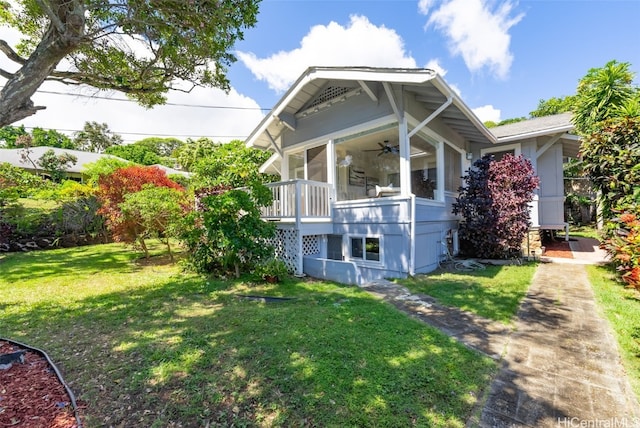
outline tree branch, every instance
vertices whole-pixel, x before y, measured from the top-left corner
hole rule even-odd
[[[10,79],[14,77],[14,74],[10,73],[3,69],[0,69],[0,76],[7,79]]]
[[[12,61],[21,65],[23,65],[26,63],[26,59],[23,58],[16,53],[8,44],[5,40],[0,40],[0,52],[4,53],[6,57]]]
[[[65,28],[66,28],[65,24],[61,21],[59,16],[55,13],[48,2],[41,0],[35,0],[36,2],[42,10],[48,17],[51,21],[52,25],[57,29],[58,33],[63,34],[65,33]]]

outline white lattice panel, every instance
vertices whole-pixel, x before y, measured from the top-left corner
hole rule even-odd
[[[298,272],[298,263],[300,255],[298,255],[297,246],[298,232],[293,229],[278,229],[275,237],[271,243],[274,247],[276,257],[285,262],[290,272],[297,274],[302,274],[302,272]]]
[[[320,254],[320,235],[306,235],[308,236],[303,236],[302,241],[303,255],[313,255]]]

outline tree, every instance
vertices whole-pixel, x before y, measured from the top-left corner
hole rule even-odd
[[[142,165],[152,165],[160,163],[160,157],[152,150],[145,146],[135,143],[134,144],[122,145],[108,147],[105,151],[106,154],[110,154]]]
[[[53,80],[72,85],[88,85],[99,89],[120,91],[147,107],[163,103],[168,90],[175,88],[188,91],[195,85],[200,85],[228,89],[227,68],[236,58],[229,52],[237,41],[243,38],[242,29],[255,25],[259,0],[220,0],[213,2],[206,0],[172,1],[127,0],[117,1],[73,0],[62,1],[46,0],[14,0],[13,5],[4,1],[0,10],[0,24],[8,25],[20,31],[25,37],[15,50],[4,41],[0,41],[0,51],[11,61],[20,67],[15,73],[0,68],[0,75],[8,80],[0,93],[0,126],[4,126],[32,115],[44,107],[34,105],[30,98],[45,80]],[[66,71],[56,68],[63,59],[68,66]],[[191,87],[178,86],[175,81],[188,82]]]
[[[38,159],[37,163],[50,177],[52,181],[58,183],[62,181],[65,176],[65,171],[71,166],[77,164],[77,157],[71,154],[64,152],[58,155],[57,156],[53,148],[43,153],[43,155]]]
[[[144,251],[146,258],[150,257],[144,240],[149,237],[156,238],[166,245],[171,261],[175,260],[171,249],[171,239],[178,236],[180,230],[179,226],[187,206],[183,192],[173,188],[145,185],[142,190],[124,195],[124,201],[119,205],[124,221],[135,224],[136,240]]]
[[[86,179],[87,184],[93,186],[97,186],[100,178],[108,176],[117,170],[131,165],[131,163],[127,161],[111,157],[103,157],[92,163],[85,164],[82,172]]]
[[[31,134],[33,139],[33,146],[45,146],[66,149],[76,149],[76,144],[67,136],[55,130],[46,130],[37,127],[32,130]]]
[[[101,153],[105,151],[107,148],[122,144],[122,139],[120,135],[112,133],[106,123],[101,124],[91,121],[93,122],[86,122],[82,131],[77,132],[74,139],[75,144],[79,150]]]
[[[529,161],[521,156],[515,157],[508,153],[499,161],[493,160],[493,155],[487,155],[477,160],[464,176],[466,185],[460,188],[460,193],[453,205],[453,213],[462,215],[464,220],[460,226],[459,234],[462,253],[472,256],[487,258],[507,258],[519,255],[522,242],[529,228],[529,203],[533,200],[534,190],[538,186],[539,182]]]
[[[15,141],[15,147],[20,148],[19,152],[22,162],[25,163],[29,162],[33,167],[36,174],[40,171],[35,161],[31,158],[31,154],[34,152],[30,149],[33,147],[33,140],[30,134],[25,134],[17,137]]]
[[[639,102],[640,90],[632,85],[634,73],[629,70],[630,64],[625,62],[621,63],[611,60],[603,68],[592,68],[580,81],[577,88],[573,122],[578,132],[583,135],[587,135],[595,131],[598,124],[610,118],[622,116],[621,112],[628,108],[633,108],[632,105]]]
[[[140,244],[144,252],[148,254],[144,241],[138,239],[141,235],[141,228],[136,219],[129,216],[124,216],[120,206],[125,200],[126,195],[140,191],[148,185],[182,190],[181,186],[170,180],[162,170],[156,167],[134,165],[119,169],[106,176],[100,177],[97,195],[101,205],[99,213],[105,217],[106,225],[116,241]]]
[[[182,168],[187,171],[191,171],[193,166],[200,160],[211,155],[220,144],[216,143],[209,139],[204,137],[194,141],[190,139],[175,152],[176,159]]]
[[[28,133],[25,129],[24,125],[20,125],[19,127],[11,126],[7,126],[0,128],[0,147],[7,148],[16,148],[16,139],[21,136],[28,135]]]
[[[581,155],[583,159],[583,168],[592,181],[595,190],[599,192],[602,215],[605,221],[615,218],[614,208],[632,196],[640,186],[640,117],[638,118],[626,118],[612,119],[599,123],[599,130],[584,138],[581,147]]]
[[[175,157],[175,152],[182,147],[185,143],[179,139],[170,137],[166,138],[154,137],[150,137],[143,139],[136,142],[134,144],[143,146],[148,148],[160,157]]]
[[[14,166],[7,162],[0,162],[0,208],[16,200],[21,197],[26,197],[32,191],[43,187],[43,183],[42,178],[35,175],[21,168]]]
[[[530,112],[530,116],[533,118],[553,115],[572,111],[576,102],[576,95],[569,95],[571,96],[557,97],[553,97],[547,100],[540,99],[536,110]]]
[[[208,154],[200,158],[191,165],[191,170],[196,173],[196,185],[205,186],[214,186],[220,184],[225,184],[233,188],[242,187],[252,187],[254,183],[261,183],[271,181],[271,177],[259,173],[259,168],[270,156],[270,152],[248,147],[240,140],[234,140],[228,143],[217,145],[210,148]]]

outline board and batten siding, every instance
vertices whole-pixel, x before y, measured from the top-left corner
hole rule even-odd
[[[382,98],[379,103],[374,103],[365,93],[348,98],[345,102],[333,105],[331,108],[319,111],[297,119],[295,132],[287,129],[282,136],[282,145],[284,149],[321,138],[365,123],[391,115],[393,111],[386,97]]]

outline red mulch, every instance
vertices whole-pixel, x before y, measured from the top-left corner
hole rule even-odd
[[[0,427],[59,428],[77,428],[77,424],[70,398],[66,390],[45,358],[36,352],[26,351],[24,363],[14,362],[11,367],[5,370],[0,370]],[[4,354],[19,351],[20,347],[4,341],[0,341],[0,354]]]
[[[573,258],[573,257],[568,241],[552,241],[550,242],[544,242],[545,250],[543,255],[547,257],[568,258]]]

